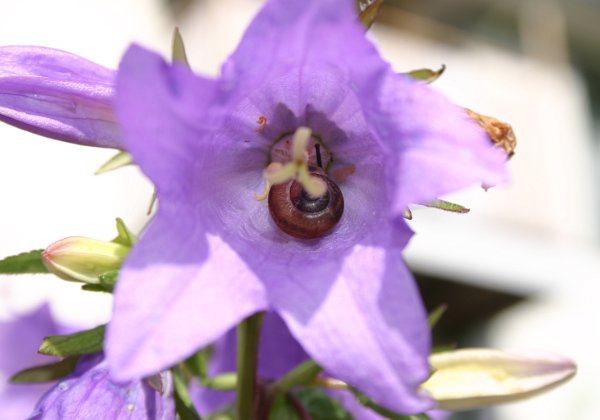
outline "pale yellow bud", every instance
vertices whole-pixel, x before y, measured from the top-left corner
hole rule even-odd
[[[51,244],[42,252],[43,262],[48,270],[59,277],[65,280],[95,284],[99,283],[99,276],[110,271],[118,270],[129,252],[130,247],[114,242],[103,241],[82,237],[69,237]]]
[[[548,390],[557,386],[574,376],[576,369],[574,362],[564,357],[546,353],[512,352],[489,349],[464,349],[434,354],[430,358],[430,363],[434,371],[431,377],[421,387],[437,401],[439,409],[455,411],[471,409],[524,399]]]

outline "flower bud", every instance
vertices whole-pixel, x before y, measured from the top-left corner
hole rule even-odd
[[[438,403],[438,408],[452,411],[472,409],[495,404],[520,400],[527,398],[555,387],[574,376],[576,369],[574,362],[561,356],[545,353],[507,352],[491,349],[465,349],[434,354],[430,358],[430,363],[435,372],[422,386]]]
[[[118,270],[130,250],[130,247],[114,242],[102,241],[84,237],[70,237],[51,244],[42,253],[43,262],[48,270],[64,280],[98,284],[100,275],[110,271]]]

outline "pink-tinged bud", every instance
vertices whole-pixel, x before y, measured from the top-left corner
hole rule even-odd
[[[130,247],[114,242],[102,241],[84,237],[69,237],[52,244],[43,251],[42,256],[46,268],[52,273],[65,280],[96,284],[99,283],[99,276],[110,271],[118,270],[129,252]]]
[[[576,374],[576,366],[574,362],[564,357],[552,354],[535,352],[508,352],[491,349],[463,349],[435,354],[430,357],[430,363],[434,371],[432,375],[422,386],[438,403],[438,408],[451,411],[466,410],[524,399],[549,390],[567,381]]]

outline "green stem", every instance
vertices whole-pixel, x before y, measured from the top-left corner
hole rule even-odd
[[[238,325],[237,330],[237,382],[236,391],[237,395],[236,412],[236,419],[241,420],[253,420],[255,417],[254,407],[257,363],[260,329],[264,314],[261,312],[247,318]]]

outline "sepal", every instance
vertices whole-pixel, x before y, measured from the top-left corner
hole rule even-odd
[[[433,70],[425,68],[421,69],[414,70],[407,73],[408,76],[415,80],[426,83],[431,83],[435,81],[444,73],[446,67],[443,63],[439,70]]]
[[[133,163],[132,157],[126,152],[120,151],[114,155],[106,162],[94,172],[95,175],[99,175],[108,172],[130,165]]]
[[[360,12],[359,17],[360,22],[367,28],[370,28],[374,22],[384,1],[385,0],[359,0],[358,4]]]
[[[454,203],[439,199],[429,203],[423,204],[427,207],[435,208],[449,212],[463,214],[469,213],[470,209],[459,204]]]

